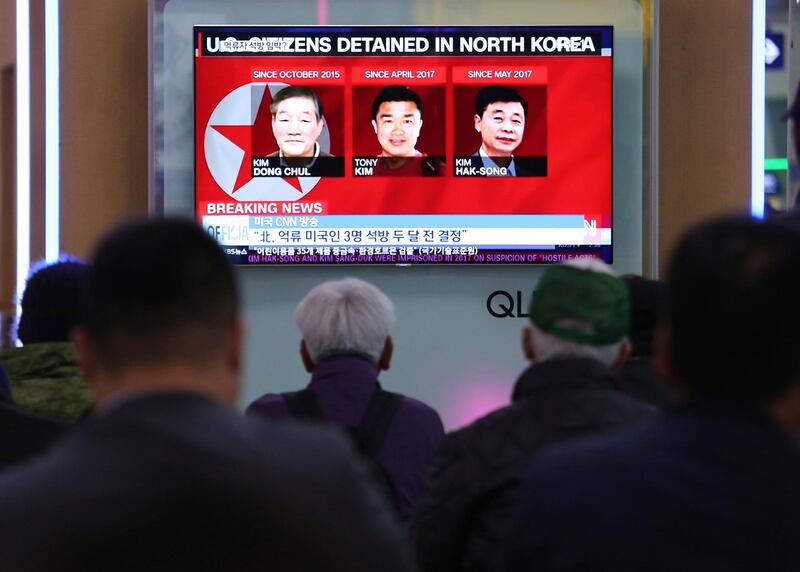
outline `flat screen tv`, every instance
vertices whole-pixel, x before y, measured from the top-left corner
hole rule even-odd
[[[233,262],[246,265],[347,264],[548,264],[583,255],[612,259],[612,164],[613,28],[609,26],[559,27],[194,27],[195,152],[195,204],[197,220],[221,243]]]

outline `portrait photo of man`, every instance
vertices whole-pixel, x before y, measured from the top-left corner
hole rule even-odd
[[[372,104],[372,125],[381,148],[379,159],[374,175],[419,175],[423,176],[438,175],[441,160],[427,159],[427,155],[415,148],[423,125],[423,103],[419,94],[407,86],[393,85],[382,88],[375,97]]]
[[[504,172],[506,176],[526,176],[525,169],[514,160],[514,152],[523,141],[528,110],[528,104],[525,98],[512,87],[498,85],[487,85],[478,92],[475,103],[474,128],[481,135],[482,144],[473,156],[479,157],[484,167],[499,168],[497,172]]]
[[[272,116],[272,130],[279,149],[268,155],[268,157],[280,157],[281,165],[296,166],[312,166],[318,157],[331,157],[331,154],[321,150],[318,140],[325,124],[321,99],[313,89],[301,86],[288,86],[280,90],[273,96],[270,108]]]

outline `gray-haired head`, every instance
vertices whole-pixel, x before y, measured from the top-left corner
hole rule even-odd
[[[315,362],[322,358],[334,355],[349,354],[363,355],[378,364],[395,320],[394,308],[390,299],[374,285],[356,278],[345,278],[340,280],[326,281],[313,288],[298,305],[295,314],[295,321],[302,335],[310,357]]]

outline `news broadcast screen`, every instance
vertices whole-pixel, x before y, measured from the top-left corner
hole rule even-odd
[[[195,26],[195,201],[197,218],[236,264],[547,264],[579,256],[593,256],[612,261],[612,27],[239,27]]]

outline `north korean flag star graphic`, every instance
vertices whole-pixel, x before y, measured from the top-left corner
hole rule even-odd
[[[262,99],[256,114],[255,120],[252,125],[210,125],[213,129],[245,152],[242,159],[232,193],[233,194],[252,179],[252,156],[262,157],[267,155],[275,150],[276,144],[272,136],[271,115],[271,95],[269,90],[265,89]],[[282,177],[302,195],[303,191],[300,182],[297,177]]]

